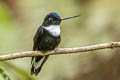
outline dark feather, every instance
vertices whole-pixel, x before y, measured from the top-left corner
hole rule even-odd
[[[37,33],[35,34],[34,41],[33,51],[37,51],[35,50],[40,51],[41,51],[45,53],[47,51],[55,49],[55,47],[57,47],[60,42],[61,38],[60,40],[60,36],[56,37],[53,36],[47,31],[41,27],[37,30]],[[32,74],[38,75],[38,74],[41,70],[42,67],[48,58],[50,56],[45,56],[45,58],[40,56],[38,57],[32,57],[31,64],[32,64],[31,73]],[[39,67],[35,68],[36,65],[34,64],[39,63],[41,64]]]
[[[33,51],[39,50],[38,47],[39,44],[42,36],[43,34],[43,28],[41,27],[39,27],[33,39],[34,43],[33,47]],[[32,62],[34,58],[35,57],[32,57],[31,62],[32,65]]]
[[[60,17],[56,14],[55,13],[52,13],[48,14],[45,18],[43,23],[38,29],[34,37],[33,42],[34,40],[33,51],[40,51],[45,53],[47,51],[53,50],[57,47],[61,40],[60,35],[56,37],[52,35],[49,31],[44,29],[43,27],[48,27],[50,25],[59,25],[61,21]],[[40,72],[42,67],[48,58],[50,56],[43,56],[45,57],[39,56],[37,57],[32,57],[31,62],[32,65],[31,70],[31,74],[33,74],[37,76],[39,72]],[[53,20],[49,20],[49,18],[53,18]]]
[[[45,56],[45,57],[40,67],[36,69],[35,70],[34,74],[36,75],[34,76],[37,76],[39,72],[40,72],[42,67],[48,58],[50,56]],[[42,57],[36,57],[39,58],[40,60],[44,57],[40,58]]]

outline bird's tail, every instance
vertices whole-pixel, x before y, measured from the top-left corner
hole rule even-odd
[[[43,65],[45,63],[49,56],[41,56],[37,57],[32,57],[31,65],[32,63],[31,71],[31,75],[33,75],[33,73],[36,77],[37,76],[39,72],[40,72]]]

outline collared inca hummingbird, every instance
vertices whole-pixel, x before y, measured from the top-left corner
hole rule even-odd
[[[61,40],[60,34],[61,32],[60,25],[61,21],[73,18],[80,16],[81,15],[78,15],[74,16],[61,19],[61,18],[57,13],[53,12],[51,13],[49,13],[44,19],[43,23],[38,29],[35,35],[33,40],[34,42],[33,51],[39,51],[44,52],[44,53],[48,51],[53,50],[58,46]],[[50,56],[46,55],[48,56],[44,56],[32,57],[31,64],[32,64],[31,71],[31,76],[33,73],[36,77],[37,76],[39,72],[40,72],[42,67],[48,58]]]

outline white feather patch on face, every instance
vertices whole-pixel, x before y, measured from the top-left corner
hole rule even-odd
[[[58,25],[52,25],[45,27],[43,25],[43,28],[51,33],[51,35],[56,36],[54,37],[58,37],[60,35],[61,29],[60,31],[60,26]]]

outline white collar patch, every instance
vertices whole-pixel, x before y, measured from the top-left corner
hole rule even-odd
[[[60,26],[58,25],[49,25],[51,26],[43,27],[43,28],[51,33],[51,35],[56,36],[54,37],[58,37],[60,35],[61,29],[60,31]]]

